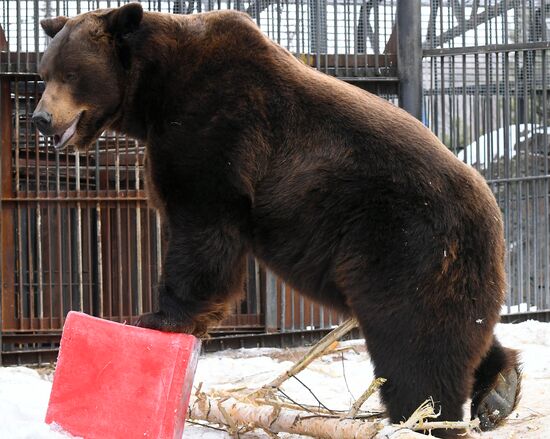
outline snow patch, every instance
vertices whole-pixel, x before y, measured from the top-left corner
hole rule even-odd
[[[495,333],[503,345],[520,350],[524,373],[522,401],[505,425],[490,434],[492,439],[515,437],[530,439],[550,437],[550,407],[546,390],[550,387],[550,323],[527,321],[519,324],[498,324]],[[0,439],[67,439],[68,435],[46,425],[44,421],[51,385],[51,376],[41,376],[34,370],[23,367],[0,367]],[[303,354],[304,349],[284,349],[259,348],[232,350],[204,355],[200,358],[194,385],[203,382],[203,389],[227,389],[241,386],[256,387],[266,383],[284,371]],[[373,371],[368,354],[363,350],[364,340],[351,340],[341,344],[352,349],[316,360],[310,367],[298,375],[299,380],[312,389],[320,400],[329,408],[340,409],[347,408],[365,389],[373,378]],[[291,379],[283,385],[283,391],[292,398],[302,403],[316,404],[315,399],[297,379]],[[200,426],[187,424],[184,437],[194,439],[224,439],[230,437],[226,433]],[[382,407],[376,394],[367,403],[367,409],[376,410]],[[295,435],[279,435],[283,438],[298,439]],[[265,434],[259,433],[250,437],[267,438]],[[488,435],[473,435],[482,439]]]

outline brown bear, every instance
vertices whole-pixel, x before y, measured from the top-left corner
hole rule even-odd
[[[43,19],[42,26],[52,40],[41,61],[40,73],[47,86],[32,119],[43,134],[53,136],[56,147],[85,148],[107,128],[147,142],[148,191],[161,213],[168,238],[157,311],[140,317],[140,326],[203,335],[208,325],[223,317],[227,303],[242,290],[246,255],[252,254],[288,283],[309,297],[359,320],[377,376],[388,379],[380,392],[392,422],[404,421],[425,399],[432,397],[441,412],[440,420],[462,420],[464,401],[472,397],[472,417],[480,416],[484,430],[493,428],[511,412],[518,399],[520,375],[516,352],[502,347],[493,335],[505,289],[503,225],[499,208],[485,181],[476,171],[462,163],[419,121],[380,98],[305,66],[286,50],[268,39],[247,15],[229,10],[186,16],[144,12],[137,2],[119,8],[89,12],[73,18]],[[456,437],[458,431],[435,431],[441,437]]]

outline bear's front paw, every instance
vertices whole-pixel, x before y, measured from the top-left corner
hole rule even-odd
[[[169,332],[173,332],[186,333],[195,335],[196,325],[192,322],[187,322],[179,321],[161,311],[157,312],[144,314],[139,317],[135,323],[135,326]]]

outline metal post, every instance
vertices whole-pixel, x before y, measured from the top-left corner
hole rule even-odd
[[[421,22],[421,1],[398,0],[397,7],[398,55],[399,93],[399,98],[400,106],[418,119],[422,121],[422,45]]]
[[[309,0],[308,7],[309,5],[309,15],[310,37],[311,46],[310,47],[311,53],[316,55],[316,68],[320,68],[320,64],[321,54],[327,54],[327,4],[326,0]]]
[[[266,270],[266,290],[265,313],[265,322],[266,332],[276,332],[278,328],[277,321],[277,279],[274,273],[269,270]]]
[[[8,78],[0,78],[0,250],[0,365],[2,365],[2,354],[3,346],[2,335],[4,327],[8,328],[13,323],[11,317],[15,315],[13,307],[13,253],[8,253],[13,251],[13,222],[12,211],[4,208],[1,201],[4,197],[9,198],[13,197],[12,176],[11,131],[11,108],[10,83]],[[0,49],[4,50],[9,47],[3,30],[0,25]]]

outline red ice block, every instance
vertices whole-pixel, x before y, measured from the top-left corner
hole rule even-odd
[[[88,439],[181,438],[201,342],[191,335],[162,332],[120,324],[70,311],[65,322],[54,380],[46,418],[48,424],[54,422],[73,435]]]

